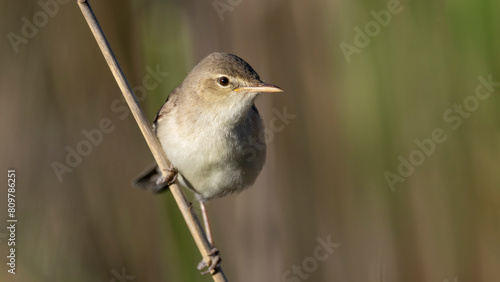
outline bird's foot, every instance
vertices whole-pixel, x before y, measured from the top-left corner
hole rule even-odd
[[[217,268],[221,261],[221,258],[219,254],[219,250],[218,249],[214,247],[209,253],[210,259],[209,265],[205,260],[203,260],[198,264],[197,269],[201,271],[202,269],[207,268],[207,270],[200,273],[202,274],[202,275],[210,273]]]
[[[165,182],[169,186],[174,183],[177,179],[178,174],[178,170],[171,165],[158,179],[156,183],[158,185],[164,184]]]

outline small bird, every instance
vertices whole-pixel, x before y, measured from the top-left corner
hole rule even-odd
[[[283,92],[281,88],[263,82],[253,68],[245,61],[236,55],[219,52],[210,54],[198,63],[179,86],[172,91],[158,113],[153,124],[153,128],[181,185],[193,191],[200,204],[208,239],[213,248],[213,240],[210,229],[205,205],[207,201],[241,191],[253,184],[263,167],[266,156],[265,143],[256,148],[250,140],[259,140],[264,128],[262,120],[254,103],[255,99],[259,93],[270,92]],[[156,193],[168,189],[169,181],[165,181],[156,164],[139,176],[133,183],[138,186],[152,188]],[[208,272],[217,267],[220,257],[213,259],[210,266],[200,264],[199,268],[208,267]],[[218,252],[214,249],[214,254]]]

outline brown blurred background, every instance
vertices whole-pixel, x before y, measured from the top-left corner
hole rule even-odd
[[[142,105],[151,121],[169,93],[201,58],[214,51],[232,52],[248,61],[266,81],[283,87],[285,94],[261,95],[256,101],[268,129],[277,117],[283,126],[268,136],[267,164],[254,187],[238,195],[212,201],[209,206],[215,239],[223,258],[222,265],[230,281],[500,281],[500,84],[486,86],[478,77],[500,82],[500,2],[492,0],[468,1],[281,1],[212,0],[208,1],[109,1],[90,2],[131,85],[142,94]],[[17,169],[16,275],[7,273],[7,228],[0,229],[0,255],[4,258],[0,273],[0,281],[211,281],[210,276],[201,276],[195,267],[201,258],[170,194],[155,195],[129,186],[130,180],[154,160],[133,118],[125,109],[117,86],[75,1],[1,1],[1,39],[0,90],[2,183],[0,221],[7,225],[7,168]],[[85,132],[95,132],[104,121],[113,129],[88,149]],[[66,160],[69,151],[79,149],[87,154],[71,168]],[[162,73],[147,90],[143,81],[155,71]],[[441,129],[441,143],[429,143],[435,129]],[[59,179],[53,167],[56,163],[67,166]],[[282,121],[276,112],[288,112],[290,118]],[[483,95],[481,100],[475,94],[478,87]]]

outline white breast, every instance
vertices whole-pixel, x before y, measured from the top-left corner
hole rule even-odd
[[[157,135],[170,161],[179,171],[181,184],[195,191],[199,199],[207,200],[243,190],[253,183],[261,170],[265,160],[266,149],[251,147],[249,140],[251,134],[240,127],[230,130],[222,130],[223,126],[215,126],[214,121],[207,121],[199,120],[195,123],[181,127],[177,121],[170,117],[164,117],[157,125]],[[248,122],[262,130],[262,122],[257,113],[252,111],[241,125],[243,127]],[[251,125],[247,124],[246,129]],[[200,119],[205,118],[200,115]]]

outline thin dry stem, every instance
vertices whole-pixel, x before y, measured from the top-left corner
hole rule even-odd
[[[157,163],[166,178],[169,171],[170,164],[158,140],[154,134],[151,126],[143,112],[110,47],[108,42],[87,0],[78,0],[77,2],[108,64],[110,68],[141,131],[144,136],[151,151]],[[210,266],[210,255],[211,247],[197,217],[194,213],[179,186],[175,183],[169,186],[172,193],[198,248],[205,262]],[[211,272],[214,281],[227,281],[227,280],[220,266]]]

